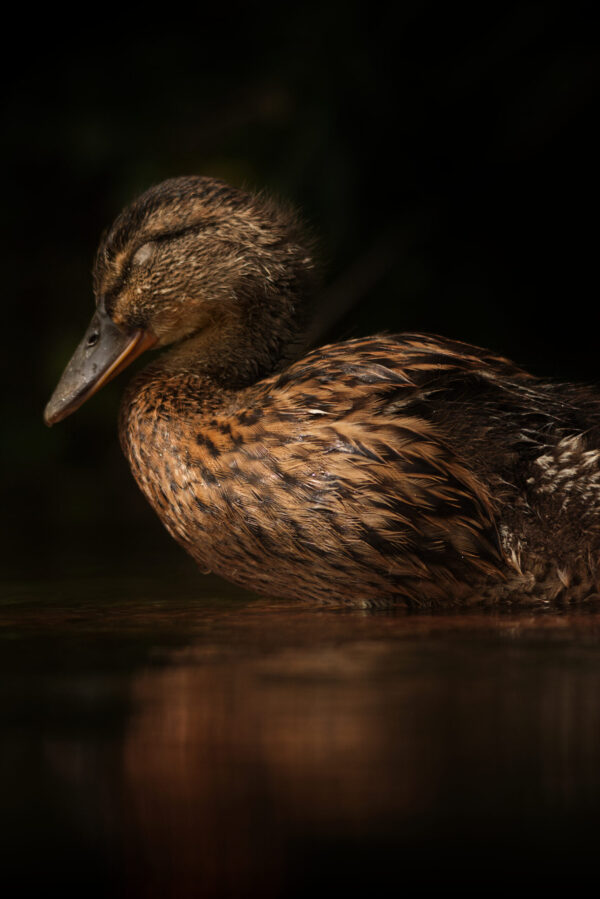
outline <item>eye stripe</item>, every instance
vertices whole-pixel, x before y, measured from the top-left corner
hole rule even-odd
[[[152,242],[163,242],[179,238],[188,234],[195,233],[201,231],[218,224],[217,220],[208,218],[202,221],[182,227],[176,230],[170,230],[152,237]]]
[[[215,220],[207,219],[207,220],[183,227],[177,230],[172,230],[159,234],[154,235],[135,250],[130,259],[130,264],[144,264],[151,256],[157,244],[163,243],[167,241],[177,239],[188,234],[193,233],[209,228],[217,224]]]

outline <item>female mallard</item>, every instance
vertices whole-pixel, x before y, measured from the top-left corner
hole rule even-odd
[[[120,438],[138,484],[172,535],[203,567],[263,594],[370,606],[395,602],[423,604],[529,598],[537,601],[584,598],[596,592],[600,515],[600,397],[589,388],[548,383],[533,377],[505,359],[466,344],[424,335],[375,336],[322,347],[295,361],[314,269],[299,223],[290,212],[211,178],[186,177],[169,180],[149,190],[120,214],[100,246],[93,272],[97,311],[47,407],[44,418],[49,425],[64,418],[148,347],[173,347],[133,380],[121,405]]]

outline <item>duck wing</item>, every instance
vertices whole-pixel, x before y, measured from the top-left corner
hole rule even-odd
[[[443,402],[440,379],[458,371],[440,342],[432,341],[429,351],[392,336],[345,342],[316,350],[278,375],[250,389],[235,414],[227,421],[236,450],[222,460],[221,473],[232,468],[243,493],[246,520],[264,522],[260,529],[280,548],[287,546],[290,557],[321,569],[321,580],[326,558],[337,566],[339,583],[347,570],[358,581],[369,578],[374,590],[420,602],[442,600],[487,577],[502,577],[506,564],[498,536],[495,500],[491,490],[434,420],[435,405]],[[483,364],[480,356],[461,357],[466,372]]]

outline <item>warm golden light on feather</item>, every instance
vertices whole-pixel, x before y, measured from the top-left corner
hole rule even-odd
[[[315,275],[309,246],[296,216],[262,196],[253,196],[210,178],[175,178],[151,189],[120,214],[99,248],[94,274],[97,312],[45,414],[50,425],[74,410],[151,345],[169,347],[129,385],[121,405],[120,440],[138,484],[173,537],[195,558],[201,567],[264,594],[364,606],[579,599],[596,593],[600,522],[600,399],[592,388],[543,382],[496,354],[445,338],[414,334],[362,338],[300,352]]]

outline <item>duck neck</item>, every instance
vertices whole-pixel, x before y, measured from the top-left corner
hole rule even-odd
[[[235,304],[235,314],[215,315],[200,331],[177,343],[160,357],[155,366],[169,375],[194,375],[228,389],[238,389],[249,385],[274,372],[297,357],[305,346],[306,320],[305,305],[295,296],[279,295],[274,300],[266,297],[251,302]]]

